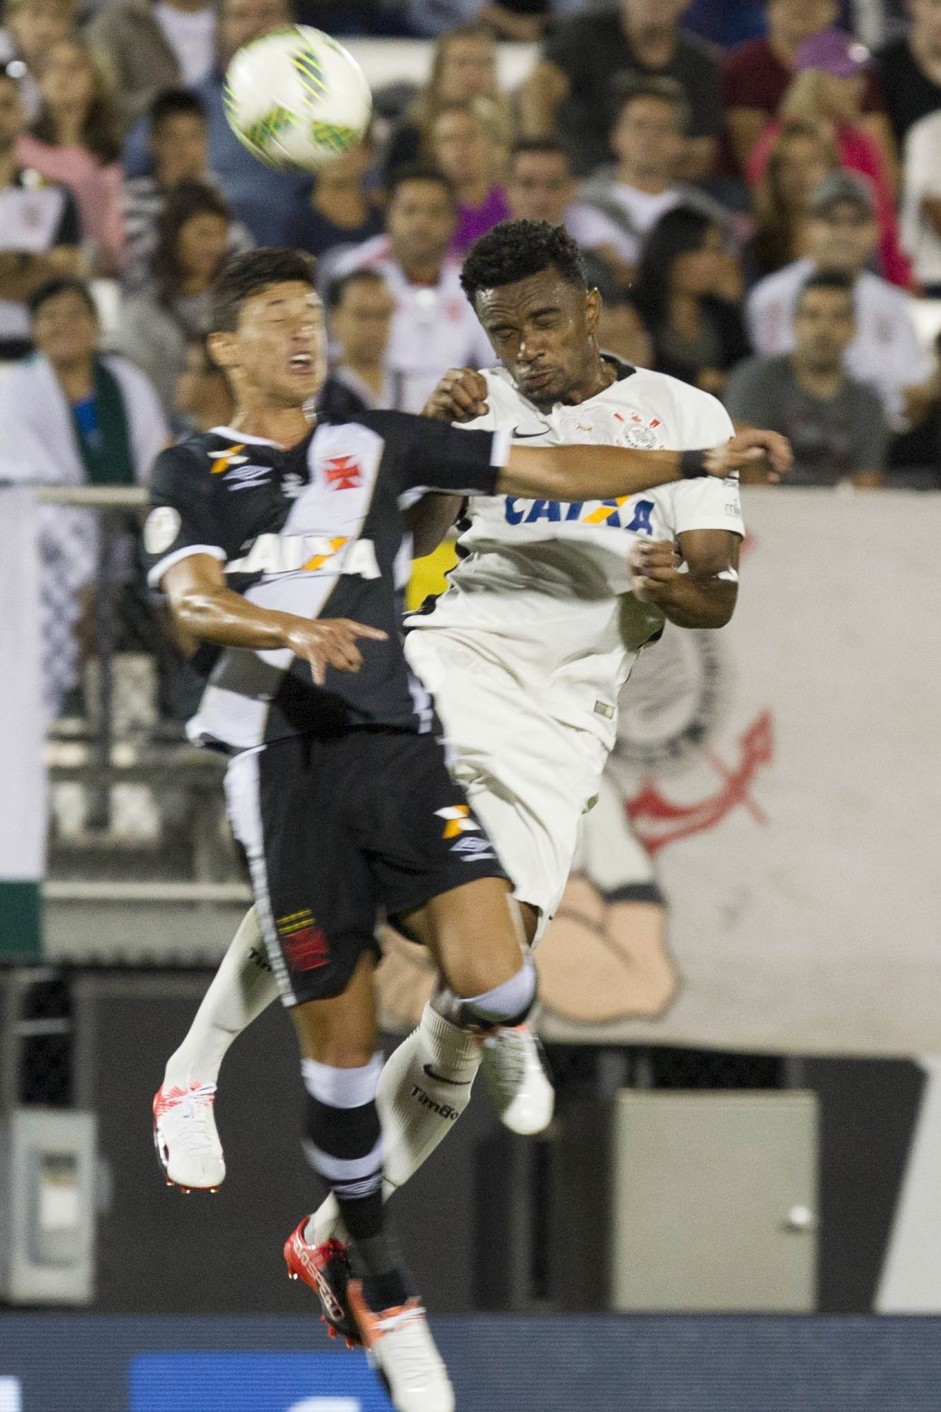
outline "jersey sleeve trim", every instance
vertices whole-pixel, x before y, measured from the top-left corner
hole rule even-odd
[[[208,555],[216,559],[221,563],[226,563],[228,557],[225,551],[219,546],[197,544],[184,546],[165,556],[149,569],[147,576],[148,587],[159,588],[162,577],[172,566],[188,557],[199,555]]]

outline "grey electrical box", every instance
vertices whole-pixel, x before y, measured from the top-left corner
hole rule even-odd
[[[0,1299],[11,1304],[53,1304],[79,1306],[92,1302],[94,1275],[96,1121],[93,1113],[23,1106],[0,1116]]]
[[[609,1308],[622,1311],[742,1311],[811,1312],[816,1303],[818,1181],[816,1096],[806,1092],[623,1092],[616,1098],[610,1116],[611,1128]]]

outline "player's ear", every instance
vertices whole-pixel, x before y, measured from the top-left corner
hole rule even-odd
[[[588,334],[593,333],[596,327],[602,306],[602,297],[596,286],[587,291],[585,298],[585,309],[586,327]]]
[[[226,332],[215,332],[208,335],[207,340],[207,347],[212,361],[219,367],[226,369],[232,368],[236,362],[236,341],[234,333]]]

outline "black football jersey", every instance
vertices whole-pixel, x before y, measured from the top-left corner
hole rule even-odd
[[[191,738],[242,749],[298,734],[323,736],[355,728],[382,725],[422,732],[434,727],[433,705],[427,691],[408,669],[399,637],[404,591],[411,572],[411,541],[402,512],[426,490],[491,495],[510,443],[505,433],[458,430],[444,423],[396,412],[372,412],[342,424],[320,422],[303,442],[290,450],[222,427],[165,450],[155,463],[144,543],[150,584],[156,587],[173,563],[196,553],[213,555],[223,565],[229,587],[260,606],[309,618],[349,618],[387,631],[387,642],[359,639],[364,665],[355,675],[328,668],[323,688],[314,684],[309,664],[286,649],[263,651],[218,648],[198,713],[188,725]]]

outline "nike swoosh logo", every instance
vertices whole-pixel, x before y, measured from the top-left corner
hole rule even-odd
[[[543,436],[549,431],[548,427],[538,431],[528,433],[520,431],[518,428],[514,428],[511,434],[513,439],[528,439]]]
[[[448,1079],[434,1071],[430,1065],[426,1064],[422,1068],[426,1076],[436,1082],[445,1084],[451,1086],[469,1086],[474,1080],[463,1081],[459,1081]]]

